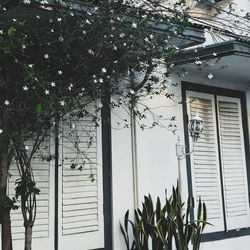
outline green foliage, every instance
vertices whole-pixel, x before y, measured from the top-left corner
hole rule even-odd
[[[2,198],[4,197],[0,196],[0,207],[2,207],[7,208],[11,210],[15,210],[18,209],[17,201],[16,197],[11,197],[13,198],[7,197],[9,196]]]
[[[166,199],[165,205],[162,205],[158,196],[155,208],[151,196],[145,196],[142,205],[142,210],[138,209],[134,211],[134,223],[129,218],[129,211],[126,212],[124,220],[124,227],[120,223],[120,228],[126,244],[127,250],[146,250],[150,249],[155,250],[173,250],[173,242],[177,250],[186,250],[190,249],[190,242],[193,242],[192,249],[195,250],[199,250],[200,244],[200,237],[207,223],[207,215],[205,203],[199,202],[197,213],[197,220],[190,220],[190,213],[193,206],[191,196],[188,197],[187,206],[184,214],[182,214],[184,207],[184,203],[182,203],[178,188],[173,188],[172,196]],[[132,230],[133,239],[130,243],[129,232],[129,224]]]
[[[24,201],[27,201],[30,196],[33,195],[37,195],[41,192],[40,191],[36,186],[36,183],[28,176],[24,176],[26,175],[22,176],[21,177],[21,178],[16,180],[15,184],[16,186],[15,191],[16,189],[16,198],[22,197],[20,198]]]

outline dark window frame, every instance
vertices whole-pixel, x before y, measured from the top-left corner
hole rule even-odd
[[[249,140],[249,136],[247,114],[247,110],[246,93],[242,91],[228,89],[217,87],[210,86],[206,85],[197,84],[190,82],[182,81],[181,84],[182,94],[182,98],[183,118],[184,128],[185,142],[188,150],[190,149],[189,140],[188,123],[187,114],[186,91],[195,91],[203,93],[211,94],[215,95],[215,97],[219,95],[229,97],[235,97],[241,99],[241,105],[242,121],[245,149],[246,165],[248,185],[248,194],[250,197],[250,159]],[[201,238],[201,242],[205,242],[237,237],[248,235],[250,235],[250,223],[248,228],[237,229],[233,230],[217,232],[203,234]],[[191,170],[191,165],[190,156],[187,156],[186,159],[187,172],[188,186],[188,190],[189,194],[193,196],[193,192]],[[194,219],[194,212],[192,209],[191,215],[191,219]]]

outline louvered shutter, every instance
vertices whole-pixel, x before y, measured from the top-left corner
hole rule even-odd
[[[191,168],[193,192],[195,203],[195,208],[197,208],[197,203],[200,197],[206,203],[208,216],[208,221],[215,226],[208,226],[205,228],[205,232],[215,232],[224,230],[223,209],[221,190],[221,184],[217,138],[216,127],[215,104],[213,95],[206,94],[197,92],[187,91],[187,108],[189,119],[195,115],[196,109],[198,109],[200,117],[204,120],[204,129],[198,141],[196,142],[194,152],[190,155],[191,159]],[[192,140],[190,136],[189,140],[191,146],[192,144]]]
[[[51,188],[50,183],[51,173],[51,162],[43,161],[39,155],[43,152],[44,155],[50,153],[50,141],[49,137],[43,144],[40,148],[39,152],[35,155],[31,162],[35,178],[36,185],[40,190],[40,195],[37,195],[37,211],[35,223],[33,229],[33,246],[39,250],[45,247],[51,248],[53,246],[52,233],[50,229],[51,227],[51,223],[50,219],[52,219],[50,209],[52,209],[51,205]],[[12,234],[13,242],[15,249],[23,249],[23,245],[18,241],[24,239],[24,232],[23,219],[21,211],[21,207],[20,209],[11,211]],[[9,194],[12,198],[15,194],[15,181],[20,178],[16,164],[14,159],[10,167],[10,172],[11,176],[9,179]],[[32,142],[27,142],[26,145],[32,148]],[[38,241],[41,244],[37,244]]]
[[[61,208],[60,234],[59,241],[61,250],[68,250],[73,246],[74,250],[83,249],[91,249],[104,247],[103,209],[102,177],[101,158],[100,127],[97,128],[90,115],[76,121],[64,121],[62,125],[62,133],[61,148],[60,152],[62,157],[61,179],[61,198],[60,202]],[[82,170],[72,169],[71,166],[73,162],[78,163],[77,167],[83,166]],[[94,112],[95,107],[93,104],[88,106],[89,112]],[[90,175],[94,176],[94,181],[91,182]],[[74,144],[75,139],[78,143]],[[76,147],[79,147],[78,152]]]
[[[225,202],[226,224],[228,230],[240,228],[249,227],[250,223],[248,189],[246,169],[246,165],[243,130],[240,99],[218,96],[217,99],[217,103],[219,126],[221,153],[222,168],[224,188]]]

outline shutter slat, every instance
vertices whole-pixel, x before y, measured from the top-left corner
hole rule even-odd
[[[62,216],[62,235],[64,236],[78,234],[82,234],[99,230],[99,213],[98,211],[100,207],[99,201],[98,184],[98,178],[100,178],[97,164],[97,129],[91,117],[87,118],[68,122],[64,121],[62,125],[62,130],[63,134],[62,139]],[[76,162],[78,165],[75,169],[71,169],[71,165]],[[90,175],[94,177],[95,181],[91,181]],[[82,169],[80,172],[77,168],[82,165]],[[77,140],[77,144],[73,143]]]
[[[244,143],[240,103],[240,99],[236,98],[229,98],[218,96],[217,100],[219,128],[221,152],[222,152],[221,156],[223,168],[222,167],[225,200],[226,222],[228,230],[241,228],[249,226],[249,222],[250,218],[249,213],[249,207],[245,204],[249,204],[248,197],[245,154],[244,149]]]
[[[194,151],[191,155],[191,166],[193,187],[193,191],[195,199],[195,205],[196,209],[200,197],[206,204],[208,215],[208,221],[214,225],[213,227],[206,226],[205,231],[206,233],[211,232],[222,231],[224,230],[222,201],[220,189],[221,191],[219,164],[218,150],[216,130],[215,109],[214,96],[195,92],[187,91],[188,101],[188,113],[190,118],[194,116],[197,108],[200,116],[204,122],[203,132],[195,145]],[[192,143],[192,139],[190,137],[190,144]]]

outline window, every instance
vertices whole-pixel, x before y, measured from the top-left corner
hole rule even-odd
[[[186,111],[189,119],[195,114],[196,108],[204,122],[204,130],[198,141],[195,145],[195,150],[188,160],[189,168],[189,190],[193,195],[195,203],[195,207],[200,196],[206,204],[208,215],[208,221],[215,226],[206,226],[205,233],[225,232],[233,230],[237,231],[240,229],[250,227],[249,197],[246,162],[246,136],[244,133],[246,113],[243,113],[243,109],[244,95],[240,92],[236,91],[235,93],[216,88],[203,87],[206,93],[202,93],[202,87],[198,86],[198,92],[196,87],[186,89],[184,94],[186,98]],[[191,144],[191,138],[186,137],[190,146]],[[188,84],[183,85],[188,86]]]

